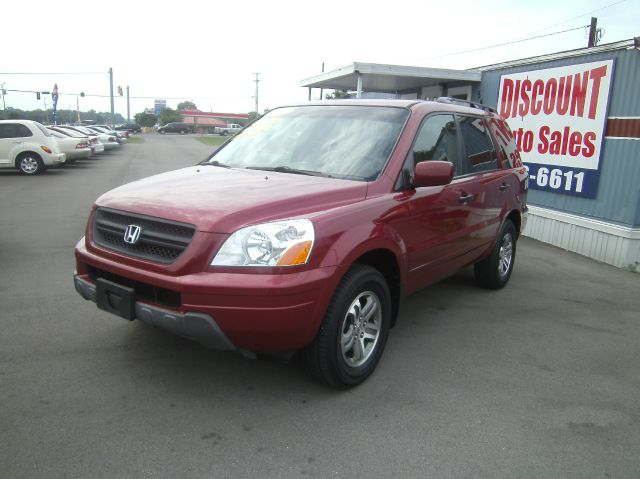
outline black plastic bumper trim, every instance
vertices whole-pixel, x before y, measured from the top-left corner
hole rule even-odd
[[[146,323],[172,333],[195,341],[210,349],[223,350],[233,350],[237,349],[220,328],[214,319],[209,315],[202,313],[194,313],[190,312],[182,314],[166,309],[135,301],[135,314],[136,318]],[[86,300],[96,302],[96,285],[74,274],[74,283],[76,291]]]

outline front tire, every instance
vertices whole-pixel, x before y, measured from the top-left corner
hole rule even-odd
[[[474,265],[475,278],[478,285],[488,289],[500,289],[506,285],[510,277],[513,270],[516,254],[516,247],[517,233],[514,225],[512,221],[506,220],[499,233],[493,250],[490,256]]]
[[[379,271],[369,266],[356,264],[345,275],[336,289],[314,342],[305,350],[304,357],[306,368],[315,379],[332,387],[343,388],[354,386],[364,381],[375,369],[382,355],[388,337],[391,315],[391,296],[387,282]]]
[[[23,174],[31,176],[36,175],[44,171],[45,167],[43,162],[41,158],[37,155],[33,153],[26,153],[21,155],[20,155],[16,161],[16,168]]]

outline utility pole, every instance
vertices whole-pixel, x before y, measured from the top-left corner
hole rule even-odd
[[[126,87],[127,95],[127,122],[130,122],[130,91],[129,86]]]
[[[258,102],[259,89],[258,85],[260,81],[259,78],[260,73],[253,73],[256,77],[254,81],[256,83],[255,90],[255,104],[256,118],[260,117],[259,110],[259,100]]]
[[[114,112],[114,103],[113,82],[113,70],[110,66],[109,70],[110,84],[110,97],[111,117],[111,122],[113,122]]]
[[[595,17],[591,17],[590,29],[589,31],[588,48],[590,48],[596,46],[597,42],[597,18]]]
[[[320,100],[323,100],[323,88],[320,88]],[[323,61],[322,63],[322,73],[324,73],[325,69],[325,65]]]
[[[5,91],[4,87],[5,85],[4,81],[1,85],[1,87],[0,91],[2,95],[3,106],[3,110],[6,110],[5,97]]]

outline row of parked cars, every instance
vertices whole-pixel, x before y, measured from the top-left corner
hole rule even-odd
[[[77,125],[54,125],[46,126],[35,121],[27,120],[0,120],[0,168],[14,168],[26,175],[35,175],[50,167],[59,166],[72,163],[79,159],[87,158],[107,151],[116,149],[127,142],[129,135],[128,131],[117,131],[106,125],[81,126]]]

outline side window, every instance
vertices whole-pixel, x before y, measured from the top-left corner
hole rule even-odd
[[[9,123],[0,125],[0,138],[16,138],[29,137],[33,136],[31,130],[27,127],[21,124],[15,124]]]
[[[0,139],[13,138],[14,136],[14,124],[0,124]]]
[[[511,131],[507,123],[500,118],[495,117],[491,117],[486,121],[489,127],[497,144],[498,154],[503,168],[517,168],[522,166],[522,161]]]
[[[458,119],[461,133],[464,145],[464,150],[466,154],[466,168],[467,173],[476,173],[496,169],[498,168],[497,156],[492,141],[485,124],[482,118],[458,115]]]
[[[424,122],[416,137],[411,153],[413,160],[413,166],[419,162],[424,161],[449,161],[453,163],[457,166],[459,156],[455,121],[452,115],[444,114],[446,115],[435,115],[427,118]]]
[[[15,127],[15,137],[29,137],[33,136],[33,134],[29,128],[24,125],[20,124],[16,124]]]
[[[461,164],[458,146],[458,138],[455,120],[453,114],[436,114],[426,118],[417,134],[412,148],[406,160],[399,178],[396,184],[396,189],[403,189],[409,184],[417,163],[424,161],[449,161],[455,165],[456,176],[466,173],[460,173]]]

